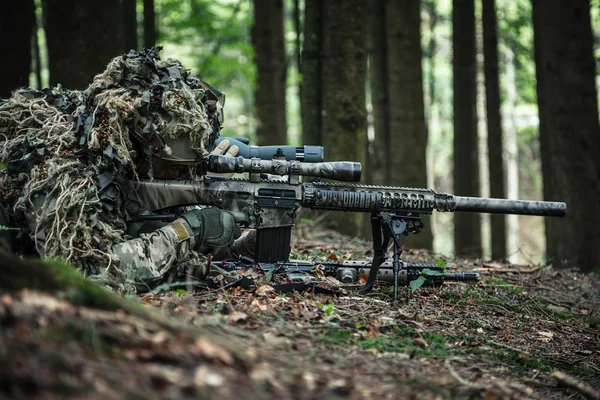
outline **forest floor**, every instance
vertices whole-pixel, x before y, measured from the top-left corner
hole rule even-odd
[[[50,294],[37,291],[0,292],[0,397],[17,398],[233,398],[240,399],[285,398],[427,399],[448,398],[519,399],[600,398],[600,276],[546,266],[522,266],[467,260],[445,260],[449,268],[481,273],[479,284],[449,283],[439,288],[420,288],[414,294],[402,287],[400,304],[391,304],[390,287],[382,286],[370,295],[357,295],[358,285],[344,285],[330,278],[320,283],[324,293],[280,293],[273,288],[276,276],[267,285],[264,274],[248,271],[245,278],[253,280],[257,287],[244,289],[239,281],[217,276],[218,289],[187,290],[179,287],[148,294],[132,300],[143,304],[144,312],[132,312],[127,308],[108,310],[73,305],[63,293]],[[311,238],[301,226],[293,244],[296,256],[334,259],[371,256],[369,243],[325,232]],[[403,257],[411,261],[431,261],[434,256],[418,251],[406,251]]]

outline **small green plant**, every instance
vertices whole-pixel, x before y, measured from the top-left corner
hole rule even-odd
[[[326,316],[330,316],[331,315],[335,312],[335,308],[334,304],[323,304],[319,303],[318,305]]]
[[[273,269],[269,269],[266,273],[265,279],[267,284],[271,284],[270,283],[273,277],[273,274],[275,270],[275,268],[271,268]]]
[[[428,276],[439,276],[443,275],[443,272],[438,271],[429,269],[426,268],[421,271],[421,275],[416,279],[410,281],[410,287],[413,294],[417,289],[419,289],[425,283]]]
[[[434,260],[437,266],[441,268],[443,272],[444,271],[445,271],[447,267],[447,265],[446,261],[441,258],[437,257],[433,259]]]

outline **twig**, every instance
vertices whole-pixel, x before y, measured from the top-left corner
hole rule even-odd
[[[506,268],[499,268],[489,267],[483,266],[485,267],[475,268],[474,267],[473,271],[478,272],[501,273],[513,273],[526,274],[533,273],[539,270],[540,269],[539,265],[538,267],[533,267],[528,269]]]
[[[521,349],[505,344],[489,340],[488,343],[499,347],[505,348],[509,350],[524,354],[528,356],[532,355],[529,351]]]
[[[586,398],[592,400],[600,400],[600,392],[596,390],[586,383],[578,380],[571,376],[559,371],[554,371],[551,375],[557,382],[558,386],[563,386],[576,391],[582,395]]]
[[[445,365],[452,377],[462,385],[471,388],[480,389],[480,386],[476,385],[465,379],[461,377],[458,373],[452,366],[450,361],[455,359],[453,358],[449,358],[445,360]]]

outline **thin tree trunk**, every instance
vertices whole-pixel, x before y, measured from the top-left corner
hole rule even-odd
[[[34,25],[32,35],[32,52],[34,69],[36,85],[37,89],[42,89],[41,66],[41,59],[39,43],[38,38],[38,27],[36,22]]]
[[[365,99],[367,27],[363,20],[366,10],[366,3],[361,0],[346,0],[342,2],[323,2],[324,11],[323,16],[324,27],[323,32],[323,62],[321,67],[323,104],[322,102],[322,112],[325,117],[322,122],[323,144],[326,150],[325,155],[329,161],[340,160],[362,161],[366,139],[366,118]],[[338,213],[329,218],[334,228],[344,233],[355,235],[359,234],[360,214],[351,215]]]
[[[154,0],[143,0],[143,15],[144,19],[143,23],[144,31],[144,48],[150,48],[156,46],[158,35],[156,24],[156,18],[155,13]]]
[[[123,18],[123,34],[124,52],[127,53],[130,49],[138,50],[137,22],[136,0],[122,0]]]
[[[0,65],[0,98],[5,98],[10,97],[12,91],[20,87],[29,86],[29,76],[31,65],[31,39],[35,24],[35,8],[33,0],[20,0],[7,3],[2,8],[0,16],[0,53],[3,59]]]
[[[588,271],[600,269],[600,200],[600,126],[598,120],[597,93],[595,83],[596,72],[593,51],[594,46],[590,18],[590,2],[586,0],[532,0],[533,10],[535,58],[536,64],[537,90],[540,122],[540,138],[545,199],[566,201],[570,211],[565,219],[546,219],[547,256],[551,263],[577,265]]]
[[[434,107],[436,103],[436,85],[435,70],[436,64],[435,64],[437,48],[437,41],[435,37],[435,31],[437,24],[438,18],[435,1],[432,1],[431,8],[428,10],[429,12],[430,23],[429,28],[431,37],[428,46],[429,66],[429,74],[428,78],[429,86],[429,121],[433,120],[434,113]]]
[[[517,126],[514,112],[517,100],[517,95],[514,54],[511,49],[507,49],[506,54],[506,126],[505,139],[506,167],[507,198],[512,199],[519,199],[519,160],[517,136]],[[508,234],[507,248],[509,262],[514,263],[518,262],[519,244],[519,215],[508,215],[506,219]]]
[[[321,133],[322,127],[321,109],[322,105],[322,82],[321,75],[322,53],[322,10],[323,6],[320,0],[305,0],[304,35],[302,54],[302,89],[301,93],[302,131],[302,137],[304,144],[317,145],[322,143],[322,137]]]
[[[301,24],[300,15],[300,0],[294,0],[293,15],[293,22],[295,34],[295,44],[294,49],[298,74],[302,74],[302,44],[301,37],[303,29]],[[302,100],[302,80],[299,80],[298,85],[298,98]],[[299,107],[300,115],[302,117],[302,101],[300,101]],[[302,121],[299,122],[302,124]]]
[[[499,82],[498,41],[495,0],[482,0],[483,49],[484,57],[485,90],[488,139],[488,147],[490,190],[490,197],[497,198],[505,198],[505,189],[501,111],[501,104]],[[506,226],[504,214],[491,215],[491,259],[504,259],[506,255]]]
[[[370,0],[369,4],[370,54],[370,81],[374,136],[372,144],[372,155],[369,159],[372,179],[372,184],[390,184],[391,176],[391,161],[390,143],[389,114],[387,42],[385,8],[386,0]]]
[[[64,87],[71,89],[84,89],[90,84],[94,76],[104,70],[108,62],[122,52],[121,17],[121,5],[119,0],[91,0],[83,2],[72,0],[43,0],[45,24],[48,48],[50,83],[53,86],[59,83]]]
[[[390,179],[385,183],[397,186],[426,187],[427,183],[426,150],[427,146],[427,132],[425,120],[422,68],[422,52],[420,38],[420,0],[407,0],[401,1],[387,0],[385,9],[386,23],[389,112],[389,121],[390,143],[387,149],[390,161]],[[404,241],[409,247],[432,249],[432,233],[430,229],[425,229],[420,234],[407,237]],[[424,221],[427,226],[430,218],[424,216]]]
[[[255,93],[255,101],[258,124],[256,133],[259,145],[285,144],[287,140],[286,119],[286,71],[287,67],[284,40],[283,0],[254,0],[254,25],[252,29],[252,35],[255,48],[255,58],[257,69],[257,85]]]
[[[479,183],[478,148],[476,101],[477,86],[476,81],[476,52],[474,0],[453,0],[453,69],[454,77],[453,81],[454,137],[454,166],[453,177],[455,194],[463,196],[478,196],[480,188]],[[478,214],[467,213],[454,216],[455,233],[454,238],[456,256],[481,257],[482,252],[480,218]]]

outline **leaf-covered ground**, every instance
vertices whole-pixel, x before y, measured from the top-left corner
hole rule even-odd
[[[137,298],[150,312],[146,314],[123,309],[112,311],[73,306],[69,292],[44,293],[37,291],[0,292],[0,398],[63,398],[67,396],[91,398],[377,398],[456,398],[513,399],[596,398],[600,395],[600,277],[552,267],[521,266],[465,260],[446,260],[448,267],[480,272],[482,279],[478,284],[447,284],[440,288],[420,288],[414,295],[402,288],[400,304],[391,305],[390,288],[382,285],[375,293],[364,296],[356,293],[357,286],[348,286],[331,279],[319,283],[326,293],[280,293],[273,288],[283,277],[267,277],[257,272],[246,272],[244,279],[222,276],[215,277],[218,288],[189,290],[178,287]],[[370,256],[369,244],[327,233],[309,238],[297,237],[294,244],[297,258],[345,258]],[[426,252],[405,252],[407,260],[433,260]],[[246,285],[251,280],[257,287]]]

